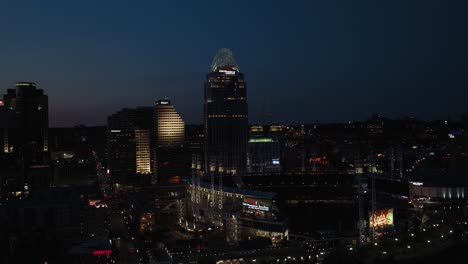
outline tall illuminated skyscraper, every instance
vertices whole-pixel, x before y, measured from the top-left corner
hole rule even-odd
[[[222,47],[218,52],[214,58],[205,84],[204,103],[205,157],[205,171],[214,166],[222,167],[225,172],[232,175],[237,175],[242,174],[246,171],[248,130],[248,111],[246,87],[244,76],[239,70],[239,68],[230,50]]]
[[[156,132],[157,145],[160,147],[179,147],[184,144],[185,136],[185,124],[183,120],[169,99],[164,99],[156,101],[155,110],[155,115],[157,127]]]
[[[154,131],[156,144],[154,150],[154,174],[153,183],[167,183],[174,180],[174,177],[179,177],[177,180],[182,176],[187,176],[189,172],[184,171],[184,167],[188,167],[187,163],[189,162],[187,152],[184,148],[185,138],[185,124],[180,115],[172,104],[168,98],[162,100],[158,100],[155,105],[154,111],[155,125]]]

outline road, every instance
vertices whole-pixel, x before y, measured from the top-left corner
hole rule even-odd
[[[120,213],[112,213],[110,219],[110,223],[111,233],[115,237],[120,237],[120,239],[115,239],[113,242],[116,249],[116,255],[117,263],[134,264],[138,263],[138,257],[136,252],[128,252],[133,248],[132,243],[128,237],[128,231],[124,217],[124,215]]]

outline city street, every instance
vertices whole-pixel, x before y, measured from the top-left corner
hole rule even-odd
[[[117,263],[134,264],[138,263],[138,258],[134,247],[132,242],[128,237],[128,231],[124,217],[124,214],[121,213],[121,211],[115,211],[117,206],[113,204],[112,212],[117,212],[115,213],[111,213],[110,220],[110,226],[111,234],[113,242],[114,255],[117,260]]]

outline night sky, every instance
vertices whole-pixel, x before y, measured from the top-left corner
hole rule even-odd
[[[77,124],[104,125],[107,116],[123,107],[151,106],[156,99],[168,95],[187,123],[202,123],[203,85],[213,57],[219,48],[226,47],[231,49],[248,83],[249,116],[250,122],[273,121],[284,123],[330,122],[366,119],[374,111],[390,117],[414,116],[421,119],[457,118],[468,109],[468,1],[415,1],[411,0],[393,1],[315,1],[311,0],[299,1],[230,1],[82,0],[78,1],[18,0],[12,1],[0,0],[0,90],[2,94],[17,81],[35,81],[49,96],[50,126],[72,126]],[[272,112],[272,118],[264,119],[262,112]]]

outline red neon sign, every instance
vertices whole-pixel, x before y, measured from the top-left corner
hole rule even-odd
[[[107,255],[112,253],[112,250],[96,250],[91,253],[94,255]]]
[[[257,205],[257,201],[251,198],[245,198],[245,202],[252,205]]]

